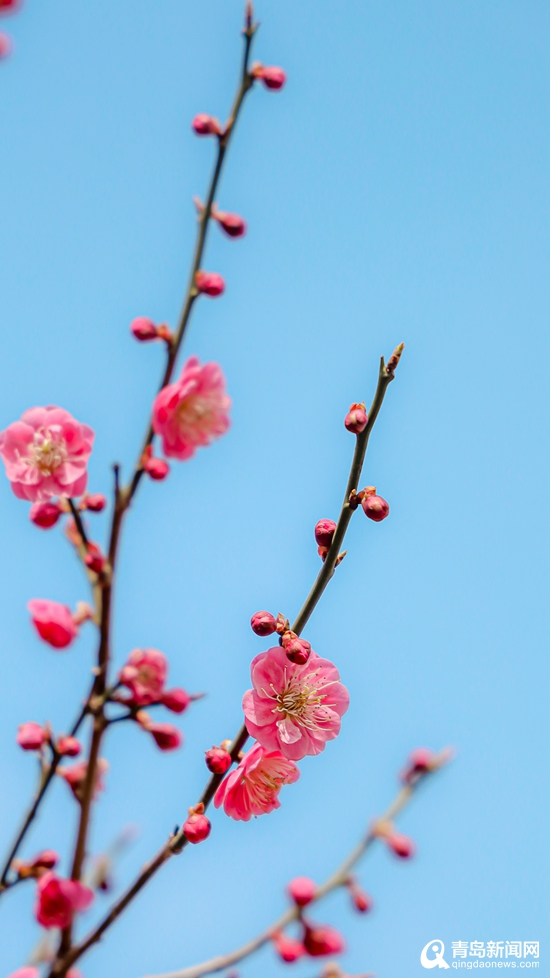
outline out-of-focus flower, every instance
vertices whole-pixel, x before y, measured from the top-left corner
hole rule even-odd
[[[201,113],[196,115],[192,121],[192,128],[197,135],[201,136],[220,135],[221,133],[221,128],[217,118],[205,113]]]
[[[413,840],[406,836],[396,832],[392,832],[385,836],[386,843],[393,853],[400,858],[407,859],[413,857],[415,850],[415,846]]]
[[[35,908],[36,919],[44,927],[49,928],[54,927],[62,929],[70,925],[75,914],[84,910],[92,903],[94,895],[93,891],[79,882],[58,877],[54,872],[48,872],[37,883],[37,902]]]
[[[204,804],[200,803],[189,810],[189,815],[183,826],[183,833],[188,842],[193,844],[197,844],[203,841],[209,836],[211,829],[211,824],[208,818],[204,814]]]
[[[366,428],[368,421],[364,403],[355,403],[350,406],[349,411],[346,416],[344,422],[346,429],[352,433],[359,434]]]
[[[39,635],[42,639],[54,648],[58,649],[67,648],[78,634],[78,628],[74,621],[73,616],[69,608],[63,604],[45,599],[33,599],[27,603],[27,607],[31,614],[31,620]]]
[[[367,913],[372,909],[373,903],[372,899],[357,883],[355,879],[351,878],[347,884],[353,905],[356,910],[361,913]]]
[[[131,691],[133,704],[145,706],[160,701],[162,696],[167,674],[168,664],[165,655],[157,649],[148,648],[146,649],[136,649],[131,652],[126,663],[119,674],[119,681]]]
[[[198,291],[210,297],[217,297],[224,293],[225,287],[224,279],[217,273],[202,271],[196,272],[195,280]]]
[[[275,949],[281,959],[287,963],[293,963],[306,953],[305,947],[302,942],[287,935],[283,931],[278,931],[273,934],[272,939]]]
[[[16,739],[17,744],[24,750],[29,751],[34,751],[39,750],[45,743],[49,741],[49,731],[34,721],[30,721],[22,724],[18,727],[18,731]]]
[[[307,755],[315,755],[324,750],[327,741],[335,738],[340,732],[341,718],[349,706],[349,693],[341,683],[338,671],[331,661],[322,658],[312,651],[308,660],[303,666],[289,662],[285,650],[280,647],[274,647],[255,657],[251,665],[252,689],[244,693],[243,704],[247,729],[267,750],[279,750],[286,757],[297,760]]]
[[[163,452],[166,456],[186,460],[193,456],[197,448],[209,445],[212,440],[224,434],[229,428],[229,409],[231,402],[225,391],[225,381],[221,368],[215,363],[200,364],[199,359],[193,356],[188,359],[178,380],[162,389],[156,397],[153,408],[153,429],[162,439]]]
[[[296,877],[288,884],[287,891],[290,897],[297,906],[302,907],[310,903],[314,898],[317,888],[315,882],[311,879],[307,877]]]
[[[334,928],[327,925],[321,925],[305,923],[303,941],[306,951],[309,955],[314,957],[342,953],[345,949],[345,942],[341,934]]]
[[[3,15],[7,13],[14,13],[18,11],[21,6],[21,0],[0,0],[0,15]]]
[[[212,218],[217,221],[222,230],[230,237],[240,237],[245,235],[247,228],[246,222],[240,215],[233,213],[220,211],[213,205],[211,212]]]
[[[56,768],[56,774],[64,779],[69,786],[75,798],[80,802],[82,801],[84,787],[88,768],[88,764],[85,759],[73,765],[60,767]],[[95,775],[94,799],[100,791],[104,790],[105,785],[103,779],[103,775],[107,772],[109,765],[106,759],[100,758],[97,763]]]
[[[12,870],[18,874],[19,878],[23,879],[30,878],[39,878],[47,872],[51,871],[55,867],[59,861],[59,855],[53,850],[44,850],[36,855],[30,860],[26,861],[17,858],[13,860],[11,866]]]
[[[87,480],[87,464],[93,447],[94,433],[87,425],[79,423],[66,410],[53,406],[35,408],[25,411],[20,420],[11,424],[0,435],[0,455],[4,461],[7,477],[16,496],[34,502],[44,502],[54,496],[70,497],[79,496],[85,491]]]
[[[8,978],[39,978],[40,973],[38,968],[31,966],[27,966],[16,970],[16,971],[9,974]]]
[[[299,771],[295,764],[282,755],[279,751],[268,751],[259,744],[255,744],[243,757],[236,770],[229,774],[220,785],[214,797],[214,803],[217,808],[223,806],[225,813],[236,820],[249,820],[252,816],[266,814],[281,806],[278,797],[282,785],[294,783],[299,777]]]
[[[0,32],[0,60],[7,58],[11,53],[13,45],[11,40],[9,36],[3,32]],[[20,969],[21,972],[33,969]],[[20,972],[15,973],[19,976]]]
[[[231,756],[228,750],[223,745],[218,747],[214,746],[205,752],[205,758],[207,767],[213,774],[222,775],[226,773],[232,764]]]
[[[62,511],[57,502],[48,501],[46,502],[37,502],[33,504],[30,510],[29,515],[30,520],[37,526],[43,529],[48,529],[54,526],[62,515]]]

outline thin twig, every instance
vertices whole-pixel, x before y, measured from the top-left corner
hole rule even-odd
[[[241,961],[257,951],[271,940],[276,933],[283,930],[290,924],[301,917],[301,909],[293,905],[276,921],[252,940],[231,952],[187,968],[155,976],[148,976],[148,978],[197,978],[223,970]],[[337,869],[317,890],[308,907],[320,901],[335,889],[346,884],[350,877],[350,873],[378,837],[376,830],[372,827]],[[424,772],[401,789],[393,802],[378,822],[391,822],[409,802],[416,788],[428,776]],[[434,759],[434,770],[442,766],[449,758],[448,752],[444,751]]]

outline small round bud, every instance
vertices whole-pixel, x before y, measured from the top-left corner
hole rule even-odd
[[[311,653],[311,644],[300,638],[290,631],[287,631],[282,638],[282,644],[288,659],[295,664],[302,665],[307,662]]]
[[[212,207],[212,218],[216,220],[224,232],[231,237],[238,237],[243,236],[246,232],[247,227],[246,223],[242,217],[236,214],[216,210]]]
[[[351,882],[348,886],[353,905],[356,910],[361,913],[367,913],[372,909],[373,903],[372,898],[354,882]]]
[[[44,850],[39,853],[32,859],[28,865],[32,870],[42,870],[47,871],[52,869],[56,866],[60,859],[59,854],[53,850]]]
[[[314,897],[317,889],[315,882],[311,879],[307,877],[296,877],[288,884],[287,891],[290,897],[297,906],[303,907],[310,903]]]
[[[154,340],[158,338],[157,327],[151,319],[144,317],[138,317],[133,320],[130,326],[131,332],[136,339],[142,342]]]
[[[30,721],[19,725],[16,740],[17,744],[25,751],[34,751],[39,750],[43,745],[49,741],[49,736],[47,730],[38,723]]]
[[[94,573],[99,574],[105,569],[106,559],[102,553],[98,545],[92,542],[88,543],[88,550],[84,560],[87,567]]]
[[[221,135],[221,130],[220,125],[217,119],[205,113],[199,113],[194,118],[191,124],[195,134],[200,136]]]
[[[40,502],[34,503],[30,510],[29,515],[30,520],[37,526],[44,529],[48,529],[54,526],[58,521],[62,512],[57,502],[51,501],[46,502]]]
[[[401,775],[401,779],[404,783],[408,783],[414,776],[423,774],[430,770],[435,757],[434,752],[426,748],[420,748],[411,752],[405,769]]]
[[[255,75],[267,89],[274,90],[280,90],[284,85],[286,81],[286,73],[282,68],[274,66],[263,66],[255,70]]]
[[[151,456],[145,461],[143,466],[144,470],[151,479],[155,481],[162,481],[167,477],[170,471],[170,466],[165,460]]]
[[[183,736],[180,730],[172,724],[164,723],[156,723],[150,722],[146,724],[145,728],[152,736],[160,750],[165,751],[169,751],[179,748],[183,742]]]
[[[191,696],[182,688],[174,688],[174,689],[163,691],[161,698],[161,703],[169,710],[177,714],[181,714],[187,709],[191,702]]]
[[[207,817],[201,813],[190,814],[183,826],[183,833],[188,842],[193,844],[197,844],[205,840],[209,835],[211,831],[211,823]]]
[[[388,846],[394,854],[400,858],[407,859],[412,857],[415,851],[415,846],[413,840],[406,836],[395,832],[392,832],[385,837],[385,840]]]
[[[86,495],[82,501],[82,508],[92,512],[101,512],[107,506],[107,499],[102,493],[97,493]]]
[[[225,282],[221,275],[212,272],[198,271],[195,277],[196,286],[199,292],[210,297],[218,297],[225,291]]]
[[[306,924],[305,929],[303,942],[307,953],[311,956],[322,956],[330,954],[341,954],[345,949],[345,943],[341,934],[334,928],[324,925],[313,925]]]
[[[299,941],[286,935],[282,932],[276,932],[272,938],[275,949],[280,958],[286,963],[292,963],[302,957],[306,952],[304,945]]]
[[[205,752],[205,758],[207,767],[213,774],[220,775],[225,774],[230,767],[232,763],[231,755],[225,748],[213,746],[211,749]]]
[[[73,736],[66,736],[60,737],[56,745],[58,753],[64,756],[74,757],[79,755],[81,751],[81,743]]]
[[[368,495],[362,499],[361,505],[366,516],[373,521],[379,522],[383,520],[388,516],[390,508],[386,500],[377,495]]]
[[[326,549],[330,548],[336,527],[336,523],[332,520],[328,519],[320,519],[315,526],[315,539],[319,547],[326,548]]]
[[[368,420],[364,404],[353,403],[350,407],[348,414],[346,415],[344,423],[347,430],[356,434],[360,434],[366,428]]]
[[[266,611],[259,611],[253,615],[250,621],[251,627],[255,634],[264,637],[274,633],[277,629],[277,621],[273,615]]]

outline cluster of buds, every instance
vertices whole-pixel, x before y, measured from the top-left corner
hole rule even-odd
[[[61,757],[76,757],[81,752],[82,746],[75,736],[69,735],[60,735],[55,742],[49,724],[41,725],[33,721],[29,721],[19,725],[16,742],[24,751],[41,751],[43,746],[50,745],[54,753]]]
[[[156,325],[152,320],[147,317],[137,317],[130,323],[130,330],[135,339],[141,342],[146,342],[160,339],[165,341],[168,345],[172,342],[173,336],[172,332],[166,324]]]
[[[200,695],[191,695],[182,688],[165,689],[168,667],[167,658],[158,649],[136,649],[131,652],[126,663],[119,674],[119,685],[126,687],[130,695],[115,692],[110,699],[129,708],[131,719],[135,720],[141,728],[150,733],[158,747],[164,751],[176,749],[183,743],[183,737],[180,730],[172,724],[154,722],[146,711],[140,708],[145,706],[162,705],[172,712],[179,714],[183,713],[194,699],[198,699]]]
[[[224,740],[219,747],[213,745],[211,749],[205,752],[205,759],[207,767],[212,774],[217,775],[224,775],[228,770],[232,763],[232,759],[229,750],[231,744],[231,740]]]
[[[260,611],[253,615],[250,622],[253,632],[262,637],[266,637],[276,632],[280,637],[280,643],[284,649],[289,660],[295,664],[302,665],[306,663],[312,651],[310,643],[300,637],[290,629],[289,620],[279,612],[277,618],[267,611]]]
[[[201,802],[195,806],[188,809],[188,817],[183,826],[183,833],[187,841],[192,844],[197,844],[203,841],[209,836],[211,829],[211,824],[208,818],[204,814],[205,805]]]
[[[17,875],[18,879],[38,879],[46,873],[50,871],[56,866],[59,861],[59,855],[53,850],[44,850],[39,853],[30,860],[26,861],[18,858],[14,859],[11,865],[11,869]]]
[[[303,917],[303,909],[315,900],[318,888],[313,880],[307,877],[297,877],[291,881],[287,888],[287,893],[299,912],[299,920],[302,931],[299,939],[293,938],[280,931],[273,932],[272,938],[275,948],[281,959],[287,963],[291,963],[306,955],[314,957],[343,953],[346,945],[341,934],[333,927],[313,923]]]
[[[31,615],[31,621],[41,639],[57,650],[67,648],[79,634],[79,626],[88,620],[93,620],[94,616],[93,609],[85,602],[78,602],[74,614],[66,605],[45,599],[33,599],[27,603],[27,607]]]
[[[0,15],[15,13],[18,11],[21,5],[21,0],[0,0]],[[3,32],[0,32],[0,59],[6,58],[11,53],[12,47],[12,43],[10,37]]]
[[[354,510],[361,504],[363,511],[368,518],[376,522],[380,522],[386,518],[389,514],[390,508],[387,501],[376,493],[376,487],[372,486],[368,486],[358,493],[353,489],[350,495],[348,502],[351,509]]]
[[[165,479],[169,473],[170,469],[169,465],[165,460],[154,456],[152,445],[148,445],[143,454],[141,460],[141,465],[143,469],[150,478],[155,481],[161,481]]]
[[[70,512],[69,504],[65,498],[52,498],[44,502],[34,502],[29,512],[29,518],[36,526],[42,529],[48,529],[56,525],[61,516]],[[102,512],[108,501],[103,494],[97,493],[95,494],[85,494],[79,502],[78,507],[79,511]]]

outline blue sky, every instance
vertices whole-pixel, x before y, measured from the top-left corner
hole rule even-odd
[[[134,729],[114,728],[105,750],[112,769],[94,820],[93,849],[98,853],[129,823],[140,826],[140,838],[119,865],[118,885],[126,884],[197,797],[205,779],[202,751],[237,730],[250,659],[265,647],[247,624],[260,607],[295,615],[319,569],[312,526],[338,511],[354,442],[341,423],[350,402],[372,398],[379,358],[403,339],[407,349],[373,435],[364,474],[392,504],[390,518],[378,526],[357,514],[348,535],[348,555],[305,632],[316,651],[336,661],[352,699],[340,736],[321,757],[304,760],[300,783],[283,791],[281,810],[245,826],[216,815],[211,839],[170,864],[82,967],[85,978],[139,978],[228,950],[271,922],[284,908],[283,886],[296,873],[324,879],[396,792],[395,776],[411,747],[455,745],[457,760],[419,795],[399,823],[418,843],[418,858],[404,865],[376,850],[359,873],[376,906],[366,920],[350,913],[345,894],[335,894],[315,916],[342,928],[349,942],[345,969],[392,978],[424,974],[418,955],[428,940],[541,940],[541,976],[547,962],[547,634],[548,456],[545,445],[548,404],[548,6],[540,0],[351,0],[345,5],[319,0],[261,0],[256,57],[286,68],[289,85],[278,95],[257,89],[246,104],[218,197],[220,207],[242,213],[250,224],[247,238],[231,242],[213,228],[205,266],[227,278],[227,295],[195,310],[185,352],[221,362],[233,401],[231,433],[159,484],[144,484],[125,528],[115,618],[116,662],[136,646],[155,645],[170,657],[172,683],[209,694],[180,720],[187,742],[182,752],[163,755]],[[21,14],[4,22],[15,41],[14,56],[0,66],[1,305],[0,426],[35,404],[58,403],[97,431],[90,488],[109,493],[111,462],[132,465],[160,373],[161,349],[132,342],[127,326],[139,314],[174,323],[179,312],[194,235],[192,195],[205,193],[213,145],[193,138],[188,124],[198,110],[224,117],[233,95],[240,50],[241,0],[93,3],[28,0]],[[73,603],[86,596],[84,583],[61,533],[36,531],[5,480],[0,482],[4,708],[0,716],[1,837],[8,844],[33,785],[33,763],[13,743],[17,724],[30,718],[66,728],[86,687],[94,649],[90,631],[65,655],[55,655],[32,634],[24,605],[31,596]],[[22,887],[2,904],[0,974],[22,965],[36,938],[31,887]],[[57,784],[26,850],[65,846],[77,813],[62,784]],[[242,978],[287,974],[269,950],[242,967]],[[295,978],[312,978],[307,963],[294,966]],[[93,518],[101,540],[105,517]]]

